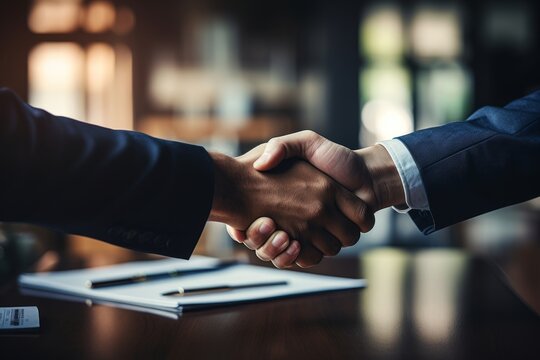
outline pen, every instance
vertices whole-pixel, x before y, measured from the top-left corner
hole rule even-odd
[[[92,289],[129,284],[148,281],[161,279],[165,278],[181,276],[213,271],[219,270],[238,264],[238,261],[234,260],[232,261],[225,261],[221,262],[215,266],[206,268],[202,268],[181,270],[175,270],[161,273],[141,274],[113,279],[103,280],[88,280],[85,282],[85,286]]]
[[[168,292],[162,293],[162,296],[177,296],[200,295],[209,293],[229,291],[233,290],[250,288],[265,287],[285,285],[289,283],[286,281],[274,281],[276,282],[255,283],[235,285],[220,285],[208,287],[188,288],[183,288],[181,287],[176,290]]]

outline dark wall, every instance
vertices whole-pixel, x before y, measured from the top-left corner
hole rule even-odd
[[[26,0],[18,1],[0,1],[0,86],[12,88],[25,99],[27,96],[27,85],[28,81],[27,70],[27,59],[30,48],[30,37],[31,35],[26,23],[30,1]]]
[[[378,2],[329,0],[256,2],[249,0],[166,0],[154,3],[143,0],[121,0],[114,3],[126,3],[135,10],[137,20],[135,30],[129,38],[121,41],[128,41],[134,52],[134,77],[135,117],[148,113],[151,109],[148,99],[146,83],[153,46],[160,43],[164,46],[174,46],[182,36],[180,21],[189,21],[190,12],[196,7],[218,12],[226,12],[238,20],[247,35],[263,43],[277,39],[286,39],[297,51],[297,65],[299,72],[309,68],[316,68],[323,72],[327,87],[326,111],[320,131],[333,140],[351,147],[358,147],[359,109],[358,70],[361,65],[358,50],[358,25],[361,13],[369,6]],[[501,105],[539,86],[540,82],[540,35],[540,2],[533,0],[523,1],[530,11],[531,19],[531,33],[535,34],[534,43],[518,51],[512,48],[492,48],[484,43],[480,29],[483,12],[494,2],[476,1],[459,1],[465,15],[464,36],[467,46],[465,62],[472,69],[474,81],[474,95],[473,104],[474,108],[488,104]],[[37,39],[27,28],[28,11],[31,0],[0,1],[0,86],[10,86],[23,97],[27,97],[27,55]],[[406,15],[420,1],[398,1]],[[96,40],[79,33],[82,42]],[[49,40],[60,40],[62,36],[51,36]]]

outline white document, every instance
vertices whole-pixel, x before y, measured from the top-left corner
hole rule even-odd
[[[23,295],[58,300],[82,303],[90,307],[97,305],[98,306],[102,305],[112,307],[151,314],[177,320],[181,317],[182,313],[181,309],[164,309],[152,307],[134,305],[126,303],[122,303],[105,300],[91,299],[77,295],[73,295],[45,290],[35,289],[22,287],[19,292]]]
[[[365,280],[316,275],[243,264],[234,265],[219,270],[143,282],[92,289],[85,286],[88,280],[105,280],[147,274],[209,267],[219,264],[219,259],[193,256],[190,261],[175,259],[135,262],[99,268],[42,273],[22,274],[19,278],[20,287],[78,296],[92,300],[109,301],[146,307],[178,313],[190,309],[204,307],[213,307],[228,304],[258,301],[270,299],[332,291],[361,288],[367,285]],[[237,289],[227,291],[184,296],[166,296],[162,294],[182,288],[187,289],[278,282],[287,282],[282,285]]]

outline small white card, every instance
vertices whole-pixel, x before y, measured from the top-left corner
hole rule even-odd
[[[22,330],[32,330],[39,329],[40,325],[38,308],[34,306],[28,307],[0,307],[0,331],[5,330],[11,331]]]

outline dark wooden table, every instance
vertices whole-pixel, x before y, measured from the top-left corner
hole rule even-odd
[[[14,280],[0,287],[0,306],[37,305],[40,311],[42,327],[36,335],[0,335],[0,359],[47,358],[92,359],[170,358],[187,359],[510,359],[540,358],[540,319],[532,308],[537,304],[535,288],[540,288],[538,277],[515,269],[515,262],[509,266],[508,276],[493,262],[471,257],[462,252],[451,250],[428,250],[409,252],[392,249],[380,249],[366,252],[359,258],[326,259],[314,272],[354,277],[366,277],[370,283],[366,289],[280,300],[185,313],[177,320],[150,314],[105,306],[48,299],[21,295]],[[511,285],[518,282],[520,296]],[[534,267],[538,262],[519,260]],[[521,300],[523,293],[531,298]]]

